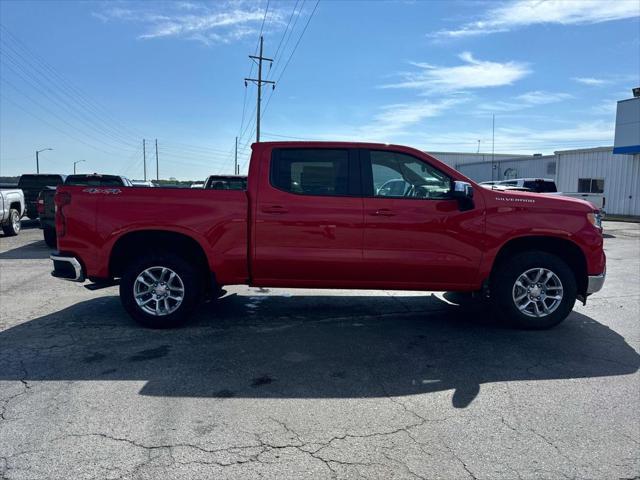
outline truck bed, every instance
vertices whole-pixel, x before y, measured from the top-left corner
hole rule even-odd
[[[109,256],[116,242],[137,231],[159,230],[185,234],[198,242],[206,254],[211,271],[215,271],[220,281],[229,284],[245,282],[247,278],[248,199],[246,191],[126,187],[83,187],[59,186],[58,195],[70,195],[70,203],[62,208],[62,214],[66,219],[66,234],[58,238],[58,247],[61,252],[75,254],[83,259],[88,277],[105,278],[109,276]],[[61,220],[57,217],[56,221],[59,230]],[[95,222],[91,226],[84,222]],[[153,243],[148,247],[153,250]]]

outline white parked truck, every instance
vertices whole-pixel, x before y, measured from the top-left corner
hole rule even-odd
[[[539,178],[519,178],[514,179],[486,182],[479,183],[488,188],[512,190],[527,190],[539,193],[543,193],[581,199],[589,202],[603,213],[605,209],[605,198],[603,193],[567,192],[558,192],[556,185],[553,179]]]
[[[25,212],[25,201],[23,191],[20,189],[0,189],[0,205],[2,209],[0,215],[0,224],[5,236],[14,236],[19,233],[21,226],[21,219]]]

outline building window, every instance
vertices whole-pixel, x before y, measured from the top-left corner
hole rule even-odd
[[[578,181],[578,193],[604,193],[604,179],[580,178]]]
[[[556,163],[555,161],[551,161],[547,163],[546,168],[546,174],[549,175],[555,175],[556,173]]]

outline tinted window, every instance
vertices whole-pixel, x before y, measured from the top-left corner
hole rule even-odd
[[[78,186],[123,186],[124,182],[120,177],[108,175],[95,176],[79,175],[70,175],[65,181],[65,185]]]
[[[247,178],[231,177],[210,177],[207,183],[205,188],[209,189],[222,190],[245,190],[247,183]]]
[[[271,183],[275,188],[294,193],[308,195],[348,195],[349,150],[327,149],[278,149],[273,152],[271,164]]]
[[[52,185],[50,186],[55,186],[63,182],[63,178],[59,175],[24,175],[20,177],[18,186],[21,188],[25,187],[26,188],[42,187]]]
[[[370,151],[370,160],[374,196],[381,197],[415,198],[426,199],[440,199],[449,198],[451,187],[451,179],[446,175],[428,164],[409,155],[386,151]]]
[[[536,180],[532,181],[525,181],[523,185],[526,188],[531,190],[535,192],[541,193],[556,192],[557,190],[555,182],[546,181],[542,180]]]

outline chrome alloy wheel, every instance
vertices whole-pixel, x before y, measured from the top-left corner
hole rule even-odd
[[[21,227],[20,216],[15,210],[12,215],[12,220],[11,218],[13,229],[16,234],[20,232]]]
[[[158,266],[154,266],[146,269],[139,274],[135,280],[133,287],[134,297],[139,307],[145,312],[151,315],[158,316],[163,316],[168,315],[176,311],[182,303],[184,296],[184,285],[180,277],[172,270],[166,267]]]
[[[563,296],[563,285],[558,276],[550,270],[545,268],[534,268],[526,271],[519,276],[514,285],[512,291],[512,297],[515,304],[519,311],[528,316],[533,317],[544,317],[549,315],[555,311],[561,303]]]

